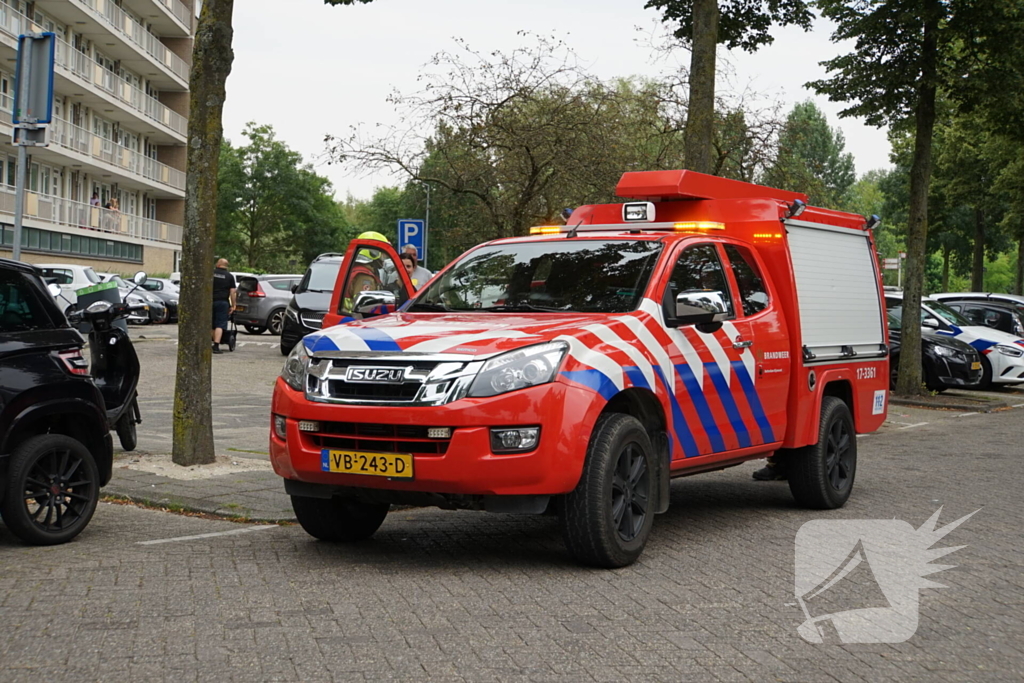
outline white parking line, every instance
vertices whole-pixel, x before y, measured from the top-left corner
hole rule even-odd
[[[221,532],[217,532],[187,536],[136,542],[140,545],[151,545],[183,541],[196,540],[215,537],[241,534],[261,530],[275,528],[279,525],[261,525],[259,526],[252,526]]]
[[[906,426],[900,427],[897,429],[903,430],[912,428],[922,426],[929,424],[928,422],[921,422],[923,423],[918,423],[906,425]]]
[[[981,413],[975,412],[970,412],[966,413],[960,414],[953,416],[959,418],[968,416],[977,415]]]

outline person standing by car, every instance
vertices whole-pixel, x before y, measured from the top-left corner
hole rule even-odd
[[[237,285],[233,275],[228,271],[229,263],[227,259],[222,258],[217,261],[213,277],[213,293],[212,316],[213,321],[212,338],[212,353],[217,354],[222,353],[219,346],[224,330],[227,326],[229,314],[235,309],[235,301]]]
[[[411,279],[417,290],[423,287],[432,278],[432,273],[425,268],[419,265],[418,253],[417,249],[414,245],[408,244],[403,247],[403,251],[401,256],[404,260],[407,255],[413,259],[413,268],[409,273]]]

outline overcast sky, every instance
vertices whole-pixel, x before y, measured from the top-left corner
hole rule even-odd
[[[237,145],[246,121],[272,125],[281,139],[311,162],[324,151],[324,134],[344,135],[354,125],[395,124],[398,114],[385,98],[395,89],[407,93],[417,90],[416,77],[433,54],[454,48],[453,37],[465,38],[478,51],[509,50],[530,43],[516,33],[523,30],[546,35],[556,32],[577,52],[587,70],[602,79],[633,75],[656,75],[669,66],[655,61],[642,36],[653,31],[659,13],[643,9],[646,0],[377,0],[367,5],[329,8],[320,0],[241,0],[234,9],[234,65],[227,83],[224,134]],[[775,43],[751,56],[739,51],[727,56],[735,72],[728,85],[719,80],[718,88],[749,88],[787,105],[812,98],[846,137],[847,149],[854,154],[858,173],[888,166],[888,145],[884,131],[865,126],[859,119],[838,119],[839,106],[809,92],[802,84],[826,75],[818,63],[839,53],[839,48],[829,42],[830,25],[820,21],[809,34],[797,29],[775,30]],[[358,176],[334,166],[318,165],[318,171],[332,180],[339,200],[348,194],[369,199],[375,187],[398,184],[400,179],[386,175]]]

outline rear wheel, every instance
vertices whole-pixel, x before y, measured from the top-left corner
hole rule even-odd
[[[279,309],[272,312],[268,319],[268,329],[271,335],[275,335],[276,336],[281,334],[284,322],[284,309]]]
[[[655,472],[654,450],[644,427],[635,417],[613,413],[602,416],[598,421],[591,438],[581,478],[575,490],[565,496],[562,515],[563,538],[571,555],[580,563],[593,566],[611,568],[627,566],[637,560],[646,544],[653,523]]]
[[[138,409],[137,403],[133,400],[133,405],[121,417],[116,424],[116,432],[120,442],[124,451],[133,451],[137,446],[137,427],[136,416]]]
[[[99,474],[93,456],[82,443],[65,435],[47,434],[30,438],[16,447],[10,458],[4,501],[0,508],[3,520],[13,533],[25,542],[36,545],[51,545],[67,542],[79,534],[91,519],[99,498]]]
[[[791,451],[787,461],[788,480],[791,492],[799,505],[812,509],[835,509],[843,506],[851,494],[856,472],[857,444],[852,417],[846,403],[834,396],[825,396],[822,401],[818,440],[815,444]]]
[[[262,334],[266,329],[265,327],[257,325],[253,325],[245,324],[244,328],[248,334],[257,335]]]
[[[298,521],[306,532],[319,540],[337,542],[352,542],[370,538],[382,524],[390,508],[389,504],[366,503],[349,498],[337,497],[326,499],[297,496],[291,496],[292,506]]]

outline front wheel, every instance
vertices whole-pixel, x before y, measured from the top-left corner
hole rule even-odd
[[[645,547],[653,523],[655,474],[654,450],[644,427],[635,417],[614,413],[602,416],[598,421],[591,438],[581,478],[575,489],[564,497],[561,523],[565,544],[571,555],[581,564],[609,568],[624,567],[637,560]]]
[[[787,461],[788,480],[791,492],[799,505],[812,509],[835,509],[843,506],[851,494],[855,477],[857,458],[857,442],[851,413],[845,402],[835,396],[825,396],[822,401],[817,443],[792,451]]]
[[[382,524],[390,508],[388,504],[368,503],[349,498],[335,497],[328,499],[291,496],[292,507],[299,523],[306,532],[319,540],[337,542],[352,542],[370,538]]]
[[[133,451],[137,446],[137,427],[136,418],[137,405],[133,401],[133,405],[121,417],[116,424],[116,432],[120,442],[124,451]]]
[[[84,529],[94,513],[99,497],[99,474],[93,456],[82,443],[68,436],[57,434],[45,434],[28,439],[16,447],[10,457],[5,495],[0,510],[3,520],[10,530],[24,542],[35,545],[53,545],[70,541]]]

